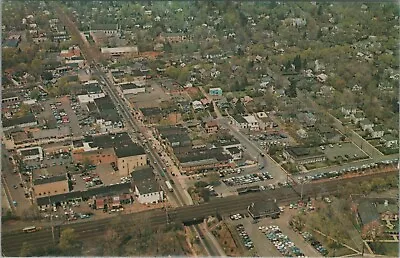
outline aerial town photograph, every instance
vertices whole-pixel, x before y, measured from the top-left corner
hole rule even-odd
[[[241,1],[219,0],[155,1],[75,1],[3,0],[1,6],[1,256],[8,257],[79,257],[229,257],[399,257],[399,79],[400,3],[396,1]]]

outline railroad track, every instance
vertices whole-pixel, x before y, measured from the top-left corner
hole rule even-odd
[[[195,219],[199,219],[218,214],[222,216],[226,216],[233,213],[244,212],[249,204],[256,201],[270,199],[275,200],[281,204],[286,204],[299,199],[300,185],[293,188],[280,188],[273,191],[265,191],[237,196],[233,196],[212,200],[211,202],[198,205],[179,207],[169,211],[170,223],[179,223]],[[32,233],[23,233],[19,231],[10,232],[2,235],[2,241],[3,253],[8,256],[18,256],[21,248],[24,242],[28,242],[35,246],[44,246],[53,244],[51,229],[46,228],[40,231]],[[357,177],[342,179],[335,179],[324,182],[315,182],[311,184],[305,184],[303,187],[303,197],[326,196],[335,193],[343,183],[348,182],[356,183],[378,177],[388,176],[397,174],[397,169],[383,173],[363,175]],[[55,237],[57,242],[61,231],[67,228],[73,228],[77,234],[78,239],[85,239],[101,235],[104,231],[114,223],[112,218],[107,219],[93,220],[65,225],[55,227]],[[144,218],[147,224],[155,226],[166,224],[166,218],[165,211],[161,210],[153,210],[137,213],[120,215],[122,223],[127,227],[131,223],[143,223]]]

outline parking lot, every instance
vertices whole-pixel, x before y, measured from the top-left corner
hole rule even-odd
[[[342,161],[351,161],[355,160],[368,158],[368,156],[360,149],[352,143],[348,142],[347,143],[331,144],[320,147],[324,152],[325,153],[328,160],[334,161],[342,159]]]
[[[171,97],[167,94],[164,91],[159,84],[159,83],[152,81],[150,81],[150,85],[146,87],[146,92],[144,93],[140,93],[136,95],[127,95],[124,97],[137,108],[144,108],[157,107],[163,101],[167,101],[171,99]]]
[[[264,257],[282,257],[285,252],[294,256],[300,256],[302,252],[305,256],[312,257],[319,257],[322,255],[306,241],[303,236],[293,231],[288,224],[290,217],[294,215],[298,210],[292,209],[286,209],[277,219],[267,218],[260,219],[256,224],[251,217],[243,217],[237,220],[228,220],[234,225],[242,224],[247,234],[254,244],[254,247],[258,255]],[[273,241],[269,240],[267,235],[275,230],[275,238],[271,233],[270,238],[278,240],[283,240],[281,241]],[[280,233],[276,230],[269,229],[273,226],[274,229],[279,229]],[[278,247],[283,253],[279,252]]]
[[[79,136],[91,130],[90,123],[86,125],[82,123],[83,118],[87,115],[87,111],[76,101],[72,101],[66,97],[55,99],[46,101],[42,103],[44,110],[39,116],[39,123],[44,129],[48,128],[51,129],[59,127],[65,125],[69,126],[74,136]]]

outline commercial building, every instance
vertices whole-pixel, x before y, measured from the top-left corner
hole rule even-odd
[[[244,119],[247,123],[247,128],[248,128],[253,131],[258,131],[260,129],[259,124],[256,118],[252,115],[247,115],[249,116],[243,116]]]
[[[105,164],[109,164],[113,163],[116,164],[116,160],[117,161],[115,152],[113,148],[107,148],[105,149],[99,149],[97,150],[76,152],[72,153],[72,158],[75,163],[82,163],[86,161],[87,160],[91,162],[91,164],[98,165]]]
[[[124,143],[114,148],[117,160],[117,165],[120,176],[128,176],[131,171],[135,168],[147,165],[147,157],[146,153],[142,147],[132,142],[128,144]]]
[[[3,130],[6,131],[13,128],[20,127],[20,128],[36,126],[37,125],[37,121],[34,115],[30,113],[24,116],[16,118],[8,119],[4,119],[2,120]]]
[[[81,201],[85,201],[96,198],[100,197],[111,196],[118,196],[122,194],[130,194],[131,190],[131,182],[126,182],[128,183],[124,183],[98,187],[89,189],[84,191],[76,191],[55,195],[48,197],[43,197],[37,198],[37,204],[39,208],[47,208],[50,206],[55,206],[66,205],[71,202],[76,201],[80,202]]]
[[[157,182],[154,173],[153,169],[147,166],[145,167],[141,167],[137,168],[131,173],[131,177],[133,182],[135,195],[137,196],[138,201],[142,204],[146,204],[162,202],[164,199],[164,193],[160,186]]]
[[[101,52],[102,54],[107,56],[118,57],[124,55],[132,55],[136,56],[140,53],[139,52],[137,47],[117,47],[113,48],[101,48]]]
[[[17,151],[20,155],[24,161],[31,160],[43,160],[43,151],[41,147],[30,147],[32,148],[28,148],[18,149]]]
[[[52,196],[67,193],[69,192],[68,176],[65,174],[61,175],[57,175],[48,177],[40,178],[33,180],[33,183],[32,190],[36,198]]]
[[[132,94],[145,93],[146,89],[144,85],[140,85],[130,82],[124,82],[126,83],[122,83],[118,84],[122,92],[122,94],[126,95],[127,94]]]
[[[325,155],[322,151],[315,147],[306,148],[304,147],[287,147],[283,152],[283,157],[293,163],[295,163],[299,165],[308,164],[319,162],[322,162],[326,160],[326,156]]]
[[[193,149],[185,153],[175,154],[178,162],[178,167],[186,174],[192,174],[205,171],[206,170],[210,170],[227,167],[233,167],[232,158],[229,154],[226,154],[222,148],[206,149],[208,148],[199,148],[197,149]]]
[[[248,207],[248,211],[250,215],[253,219],[257,219],[265,217],[271,217],[276,216],[280,214],[280,210],[278,206],[275,201],[271,200],[268,200],[264,201],[258,201],[253,203]]]

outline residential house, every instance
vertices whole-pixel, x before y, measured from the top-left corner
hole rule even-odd
[[[222,96],[222,89],[220,88],[210,88],[209,91],[209,95],[214,96]]]
[[[283,152],[283,156],[284,158],[292,163],[295,163],[299,165],[309,164],[318,162],[322,162],[326,160],[326,158],[325,153],[318,149],[320,148],[312,147],[308,148],[302,147],[287,147]]]
[[[385,135],[381,138],[381,142],[384,143],[387,148],[390,148],[394,146],[398,146],[398,138],[396,137],[391,134],[387,134]]]
[[[317,75],[316,78],[320,83],[325,83],[328,77],[326,74],[322,73],[322,74]]]
[[[355,114],[351,114],[350,117],[351,121],[355,124],[357,124],[361,121],[365,119],[366,119],[364,113],[361,111],[357,112]]]
[[[367,131],[368,129],[368,131],[373,129],[374,125],[369,119],[365,119],[359,122],[360,126],[361,127],[363,131]]]
[[[219,127],[217,122],[214,120],[210,121],[209,121],[205,123],[205,129],[207,133],[212,134],[217,132]]]
[[[341,108],[341,112],[346,116],[350,116],[351,114],[355,114],[357,112],[357,108],[356,106],[348,105],[346,106],[342,106]]]
[[[155,173],[151,167],[145,166],[147,167],[139,167],[134,170],[130,174],[133,182],[134,188],[134,192],[137,198],[139,203],[144,204],[148,204],[162,202],[164,201],[164,193],[162,189],[156,180]]]
[[[369,130],[369,132],[372,138],[380,138],[384,136],[384,134],[385,130],[383,125],[379,124],[375,126]]]
[[[194,110],[194,111],[203,110],[204,108],[204,107],[201,101],[196,101],[198,100],[192,102],[192,106]]]

